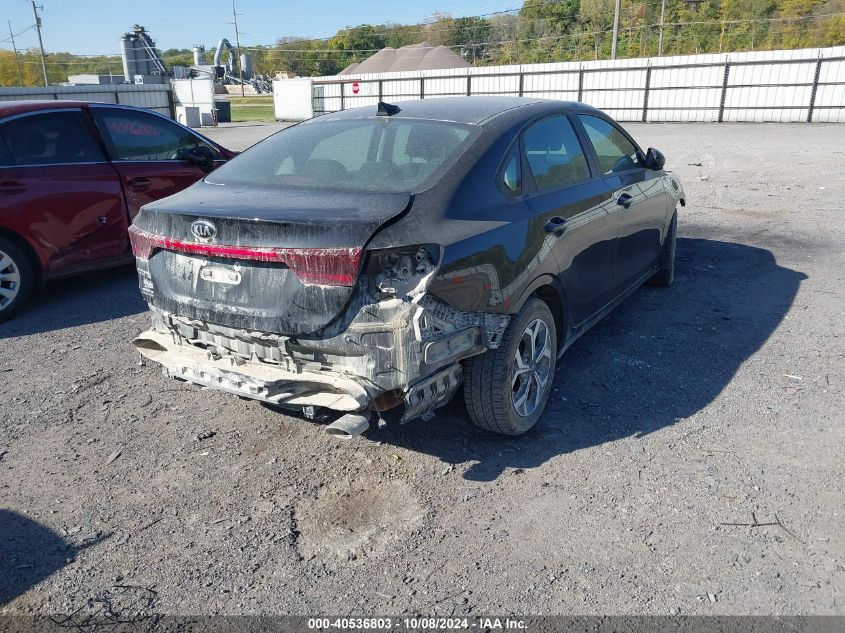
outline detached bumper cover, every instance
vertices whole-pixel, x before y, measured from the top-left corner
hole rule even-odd
[[[204,386],[271,403],[295,406],[319,406],[341,411],[355,411],[365,408],[369,402],[369,394],[357,381],[336,376],[324,376],[313,372],[292,373],[278,366],[237,361],[235,356],[222,357],[190,344],[180,344],[168,333],[149,329],[132,342],[140,353],[147,358],[161,364],[168,375]]]
[[[275,404],[292,407],[316,406],[347,412],[370,408],[385,410],[404,403],[403,421],[426,416],[450,399],[460,385],[461,375],[459,360],[497,347],[510,318],[506,315],[458,311],[425,294],[415,302],[393,299],[364,305],[343,331],[322,339],[304,339],[269,333],[240,330],[171,314],[153,308],[153,327],[133,341],[140,354],[162,365],[168,375],[203,386]]]

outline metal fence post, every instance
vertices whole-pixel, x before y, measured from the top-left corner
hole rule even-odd
[[[578,80],[578,95],[577,102],[583,102],[583,85],[584,75],[583,66],[580,65],[578,73],[579,73]]]
[[[524,94],[524,74],[521,69],[519,75],[518,92],[518,96],[523,98]]]
[[[471,96],[471,75],[467,74],[466,79],[466,96]]]
[[[718,122],[723,122],[725,105],[726,99],[726,94],[728,86],[730,70],[730,63],[729,61],[725,63],[725,67],[722,88],[719,110],[718,117]]]
[[[383,80],[379,78],[378,83],[378,99],[380,102],[383,101]]]
[[[807,123],[812,123],[819,80],[823,60],[820,56],[817,61],[815,71],[808,109]]]
[[[647,122],[648,105],[649,97],[649,93],[651,73],[651,68],[650,66],[646,68],[645,83],[645,90],[643,103],[642,116],[642,121],[643,123]]]
[[[420,99],[424,99],[425,92],[424,91],[424,83],[425,79],[424,77],[420,77]]]
[[[345,92],[344,88],[345,84],[342,82],[340,82],[340,111],[344,110],[344,104]]]

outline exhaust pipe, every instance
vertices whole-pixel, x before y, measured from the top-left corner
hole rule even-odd
[[[325,430],[329,435],[342,439],[349,440],[362,434],[369,428],[368,416],[363,415],[359,413],[350,413],[344,415],[334,422],[326,427]]]

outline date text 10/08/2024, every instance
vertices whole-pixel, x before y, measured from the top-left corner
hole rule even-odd
[[[497,630],[526,630],[526,623],[521,619],[489,617],[490,618],[424,617],[394,618],[386,617],[361,618],[351,617],[342,618],[308,618],[308,626],[310,630],[324,631],[333,630],[369,630],[373,631],[398,629],[411,630],[458,630],[462,629]]]

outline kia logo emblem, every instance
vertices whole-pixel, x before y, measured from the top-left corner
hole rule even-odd
[[[216,226],[211,222],[204,220],[196,220],[191,225],[191,232],[198,241],[205,242],[210,242],[216,237],[217,231]]]

